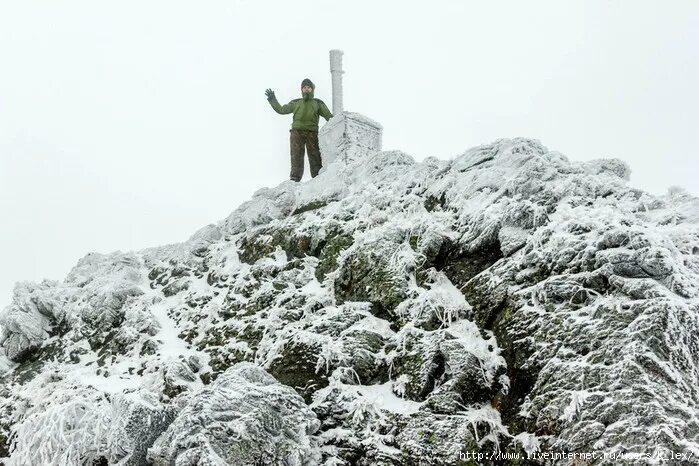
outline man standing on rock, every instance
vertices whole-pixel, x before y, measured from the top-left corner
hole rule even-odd
[[[292,100],[286,105],[280,105],[272,89],[267,89],[265,93],[270,104],[275,111],[280,114],[293,113],[293,120],[290,132],[290,148],[291,162],[290,179],[297,182],[301,180],[304,170],[304,145],[308,154],[311,176],[316,177],[322,165],[318,137],[318,126],[319,116],[323,116],[328,121],[333,116],[324,102],[313,96],[315,86],[310,79],[306,78],[301,83],[302,98]]]

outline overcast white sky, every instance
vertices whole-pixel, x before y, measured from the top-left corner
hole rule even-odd
[[[268,105],[263,91],[271,86],[283,104],[300,96],[300,81],[307,76],[317,85],[315,95],[331,104],[328,51],[335,48],[344,50],[345,109],[365,114],[384,125],[384,150],[400,149],[421,160],[428,156],[451,158],[476,145],[504,137],[531,137],[575,160],[618,156],[632,166],[632,184],[658,194],[675,184],[699,195],[696,137],[699,108],[699,1],[362,1],[99,1],[0,2],[0,308],[9,303],[15,280],[61,279],[85,253],[136,249],[185,240],[200,227],[223,218],[261,186],[275,186],[289,176],[289,115],[279,116]]]

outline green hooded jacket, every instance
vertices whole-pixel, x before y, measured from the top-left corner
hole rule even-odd
[[[333,117],[325,103],[321,100],[313,97],[313,91],[312,93],[303,96],[303,98],[291,100],[288,104],[281,106],[276,98],[268,99],[269,103],[276,112],[280,114],[286,114],[293,113],[293,120],[291,129],[318,131],[319,116],[323,116],[327,120]]]

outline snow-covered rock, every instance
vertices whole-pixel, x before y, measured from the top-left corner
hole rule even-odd
[[[223,220],[200,229],[188,241],[128,253],[88,254],[62,282],[18,283],[11,303],[0,315],[0,452],[10,464],[81,464],[86,459],[116,464],[241,464],[258,459],[269,464],[382,465],[457,464],[465,451],[519,453],[550,450],[642,453],[699,452],[699,200],[677,187],[658,197],[627,186],[631,169],[619,159],[573,162],[535,140],[514,137],[475,147],[448,161],[431,157],[419,163],[402,151],[379,151],[370,144],[351,144],[313,180],[261,189]]]
[[[293,389],[280,383],[258,366],[251,363],[243,362],[228,369],[210,385],[202,388],[190,397],[166,432],[159,437],[148,455],[155,465],[176,465],[280,464],[295,466],[317,464],[319,456],[312,446],[311,435],[317,431],[320,423],[316,416]]]

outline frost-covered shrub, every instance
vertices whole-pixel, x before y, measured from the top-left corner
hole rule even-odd
[[[108,440],[110,427],[113,420],[110,402],[102,392],[63,380],[55,369],[46,371],[27,388],[29,390],[26,410],[18,414],[20,420],[11,428],[10,465],[28,465],[67,466],[87,464],[109,456]]]

